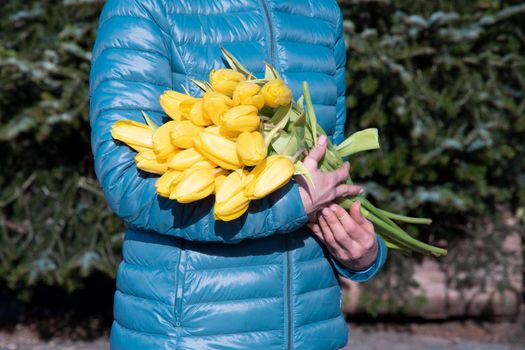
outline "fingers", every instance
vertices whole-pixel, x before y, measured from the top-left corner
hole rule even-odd
[[[355,201],[352,205],[350,209],[350,214],[353,219],[360,225],[364,223],[365,219],[362,215],[361,212],[361,202],[359,201]]]
[[[336,183],[340,183],[345,181],[349,176],[350,164],[346,161],[342,166],[335,170],[330,173],[334,178]]]
[[[342,184],[336,187],[336,198],[338,198],[350,196],[356,196],[364,193],[364,191],[362,187],[356,185]]]
[[[340,247],[344,249],[348,247],[351,243],[350,238],[338,215],[332,210],[330,208],[326,208],[322,210],[322,214],[330,227],[331,231],[332,232],[336,242]],[[345,212],[343,215],[346,216],[350,216]]]
[[[317,238],[321,240],[321,241],[324,240],[319,224],[315,223],[308,223],[307,225]]]
[[[303,162],[306,165],[311,166],[317,168],[318,164],[319,161],[324,157],[327,147],[327,139],[325,135],[321,135],[318,139],[317,145],[313,148]]]
[[[339,220],[345,231],[347,233],[351,236],[353,235],[355,230],[357,226],[355,222],[346,210],[339,205],[333,203],[330,207],[331,211],[332,210]]]
[[[318,215],[318,219],[319,225],[320,226],[323,238],[323,241],[327,247],[330,251],[334,251],[338,246],[337,242],[336,242],[333,234],[326,220],[323,215]]]
[[[359,227],[359,229],[355,231],[355,234],[351,235],[354,240],[360,243],[363,247],[368,248],[372,247],[375,243],[375,233],[374,229],[373,224],[364,218],[361,213],[361,204],[359,201],[355,201],[350,209],[350,216],[356,223]]]
[[[346,228],[342,220],[350,217],[348,213],[344,211],[344,209],[336,214],[331,208],[324,208],[322,214],[326,220],[329,225],[335,239],[340,248],[345,251],[350,249],[352,242],[351,238],[349,234],[355,227],[355,225],[348,224]]]

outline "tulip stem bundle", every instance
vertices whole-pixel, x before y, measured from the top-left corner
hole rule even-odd
[[[137,168],[143,171],[160,175],[156,183],[157,195],[187,204],[211,196],[215,196],[214,215],[216,220],[229,221],[237,219],[247,211],[251,201],[263,198],[288,183],[294,175],[302,175],[311,181],[311,176],[301,161],[305,152],[310,150],[316,145],[318,136],[325,133],[317,121],[307,83],[303,83],[304,96],[296,102],[292,100],[292,92],[275,69],[267,63],[264,78],[258,79],[251,73],[232,55],[223,49],[223,54],[230,67],[211,71],[209,81],[193,81],[203,92],[202,97],[192,97],[184,86],[184,93],[168,90],[160,96],[160,104],[170,120],[158,126],[143,112],[146,123],[128,120],[119,120],[112,127],[113,138],[126,144],[138,153],[135,158]],[[371,221],[390,247],[408,252],[414,251],[422,253],[440,255],[446,254],[445,250],[428,245],[413,238],[398,226],[394,221],[416,224],[427,224],[431,221],[427,219],[405,217],[376,208],[362,196],[339,200],[342,207],[349,208],[356,199],[362,202],[362,214]],[[335,170],[343,164],[343,158],[360,152],[379,148],[377,129],[367,129],[355,133],[336,146],[329,142],[327,151],[319,166],[322,171]]]
[[[430,224],[432,220],[425,218],[416,218],[404,216],[393,213],[377,208],[365,198],[362,196],[357,196],[353,198],[347,198],[340,200],[339,204],[344,208],[349,209],[355,201],[361,201],[361,214],[372,222],[388,246],[392,248],[408,252],[414,251],[425,254],[432,254],[437,256],[446,255],[447,251],[443,249],[426,244],[412,237],[395,223],[394,220],[407,223],[416,224]],[[369,129],[355,133],[349,137],[339,145],[335,146],[328,140],[327,154],[319,163],[320,167],[328,171],[337,170],[343,163],[343,157],[367,150],[378,149],[379,147],[377,129]],[[307,148],[310,149],[315,146],[317,138],[317,134],[325,134],[321,127],[317,124],[317,120],[312,105],[308,85],[305,81],[303,84],[303,95],[306,103],[307,127],[307,132],[311,133],[307,137]],[[352,183],[350,176],[347,183]]]

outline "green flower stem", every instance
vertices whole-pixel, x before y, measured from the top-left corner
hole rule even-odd
[[[377,208],[371,203],[363,197],[354,197],[340,200],[339,202],[344,208],[349,209],[356,200],[362,201],[361,214],[373,223],[377,228],[379,233],[392,248],[399,249],[403,252],[410,252],[415,251],[424,254],[430,253],[437,256],[446,255],[447,251],[443,249],[426,244],[414,238],[396,224],[393,220],[418,224],[429,224],[431,220],[423,218],[414,218],[396,214]],[[303,93],[307,111],[307,125],[312,133],[313,145],[317,143],[317,133],[327,135],[322,128],[317,122],[307,82],[303,82]],[[320,169],[324,171],[332,171],[338,169],[344,162],[341,154],[336,147],[328,139],[327,152],[319,164]],[[347,185],[353,183],[350,177],[346,181]],[[351,145],[349,140],[346,146]]]
[[[394,243],[402,242],[414,248],[412,249],[421,253],[425,253],[429,252],[437,256],[447,255],[447,250],[429,245],[418,240],[413,238],[405,232],[402,231],[389,225],[374,215],[370,215],[366,209],[362,209],[363,215],[373,223],[386,230],[393,234],[393,235],[400,240],[395,239]]]
[[[378,219],[384,222],[384,224],[392,228],[397,230],[402,231],[402,229],[389,219],[382,217],[380,213],[377,213],[377,209],[369,202],[363,197],[355,197],[351,198],[346,198],[337,202],[343,207],[348,210],[356,200],[360,200],[362,205],[361,210],[361,214],[367,218],[373,215]],[[410,251],[415,250],[413,246],[402,241],[402,240],[398,235],[387,228],[386,229],[383,224],[380,234],[386,238],[392,243],[398,245],[401,249],[406,251]]]
[[[383,210],[378,208],[377,210],[378,210],[385,216],[393,220],[409,223],[416,224],[427,224],[427,225],[432,223],[432,220],[428,218],[422,218],[410,217],[397,214]]]
[[[316,145],[317,143],[317,122],[314,109],[309,90],[309,87],[307,82],[303,82],[302,86],[303,90],[304,99],[306,104],[307,113],[307,117],[308,123],[312,131],[313,144]]]

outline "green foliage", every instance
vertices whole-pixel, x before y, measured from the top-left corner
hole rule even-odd
[[[423,235],[422,239],[449,246],[450,254],[444,261],[448,271],[447,282],[450,286],[483,285],[485,277],[498,275],[498,285],[504,289],[509,283],[507,268],[515,257],[501,251],[501,243],[510,230],[501,229],[485,232],[481,223],[494,220],[495,208],[500,205],[507,210],[515,211],[525,205],[525,118],[525,30],[522,24],[525,16],[524,1],[468,0],[459,1],[349,0],[341,2],[345,18],[344,25],[348,47],[348,132],[370,127],[378,127],[382,149],[352,160],[354,181],[365,183],[371,199],[392,210],[415,216],[433,217],[434,225],[412,233]],[[394,256],[385,273],[367,285],[361,302],[372,312],[403,313],[419,303],[420,297],[411,293],[407,286],[413,286],[411,265],[418,259]],[[492,272],[481,276],[474,272],[481,266]],[[469,253],[474,245],[477,254]]]
[[[81,1],[21,1],[9,0],[0,7],[0,144],[0,162],[2,166],[0,178],[0,277],[13,290],[26,291],[26,286],[40,283],[62,286],[72,291],[82,285],[82,280],[96,269],[113,276],[118,258],[122,225],[110,212],[94,176],[90,152],[88,116],[89,103],[88,78],[91,54],[90,50],[94,39],[101,3]]]
[[[447,237],[439,233],[447,230],[458,237],[465,237],[460,231],[450,227],[460,219],[491,213],[499,202],[514,210],[525,202],[525,33],[521,22],[525,14],[523,1],[475,0],[409,1],[405,0],[346,0],[340,2],[344,13],[348,47],[348,132],[370,127],[380,128],[382,150],[353,158],[353,179],[366,185],[371,199],[392,210],[409,214],[433,217],[438,224],[431,227],[431,237]],[[0,182],[0,277],[13,289],[25,292],[27,286],[42,283],[63,286],[70,290],[80,287],[84,278],[96,269],[112,275],[115,270],[123,226],[107,207],[94,176],[89,144],[88,110],[89,106],[88,81],[90,54],[103,1],[67,0],[6,0],[0,6]],[[410,277],[409,259],[395,259],[389,274],[371,284],[364,302],[375,313],[383,308],[373,300],[386,289],[403,294],[402,284],[390,276]],[[411,298],[406,297],[385,306],[403,312]]]
[[[419,214],[445,215],[485,214],[491,212],[495,203],[504,203],[513,208],[524,203],[525,145],[520,140],[525,139],[525,32],[520,23],[525,15],[525,4],[508,1],[421,1],[343,1],[348,49],[348,111],[349,131],[370,127],[379,127],[382,150],[354,160],[354,179],[367,183],[370,194],[381,203],[388,203],[392,209]]]

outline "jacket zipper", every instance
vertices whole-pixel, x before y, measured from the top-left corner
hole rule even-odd
[[[186,258],[187,254],[186,249],[186,241],[183,239],[181,239],[179,261],[177,267],[176,291],[175,302],[175,323],[176,327],[181,327],[182,309],[182,303],[184,288],[184,282],[186,270]]]
[[[271,65],[274,66],[274,43],[273,28],[272,23],[267,4],[266,0],[261,0],[262,5],[264,10],[268,26],[269,32],[269,57]]]
[[[290,350],[291,348],[291,339],[292,333],[291,324],[292,322],[291,317],[290,284],[290,258],[288,248],[288,238],[289,237],[285,236],[286,256],[286,297],[287,319],[287,349]],[[268,8],[266,0],[261,0],[262,5],[264,10],[268,26],[269,36],[269,54],[270,64],[275,67],[274,48],[274,36],[272,22]]]
[[[290,260],[289,251],[288,236],[285,236],[286,263],[286,289],[287,321],[288,319],[287,326],[287,349],[290,350],[291,348],[291,342],[292,330],[291,326],[292,322],[291,307],[290,285],[291,281],[290,276]]]

